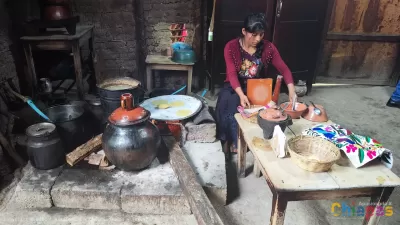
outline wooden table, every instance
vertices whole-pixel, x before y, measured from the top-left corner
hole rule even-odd
[[[371,203],[377,203],[386,204],[394,188],[400,185],[400,178],[389,169],[379,162],[375,163],[371,162],[362,168],[358,168],[353,167],[346,157],[341,159],[338,163],[334,165],[330,171],[321,173],[314,173],[303,170],[290,160],[290,156],[285,158],[277,158],[274,152],[271,148],[263,149],[257,148],[252,142],[254,137],[264,138],[262,130],[258,125],[245,121],[239,113],[234,116],[239,125],[238,140],[238,173],[239,177],[245,177],[245,167],[247,146],[254,155],[254,171],[256,176],[260,176],[260,172],[264,176],[273,194],[272,208],[270,224],[277,225],[283,225],[285,213],[288,201],[335,199],[357,197],[371,197]],[[290,127],[299,136],[303,130],[318,124],[302,119],[292,121],[295,123]],[[377,224],[380,216],[373,216],[369,218],[365,217],[363,224]],[[294,136],[287,128],[285,132],[288,140]],[[330,124],[333,122],[329,121],[325,124]]]
[[[82,70],[82,61],[80,52],[80,48],[86,43],[89,42],[89,48],[92,60],[92,69],[95,70],[94,67],[96,57],[94,49],[93,26],[76,26],[76,35],[71,35],[63,28],[48,29],[43,35],[35,36],[26,36],[20,37],[23,43],[25,55],[27,62],[28,70],[30,74],[32,85],[33,99],[37,93],[37,79],[34,62],[32,54],[32,50],[56,50],[60,51],[65,50],[69,51],[72,50],[74,61],[76,80],[78,95],[80,99],[84,98]]]
[[[146,66],[147,86],[147,90],[150,92],[152,89],[152,71],[155,70],[167,70],[182,71],[186,71],[188,72],[187,93],[188,94],[192,93],[191,92],[192,80],[193,71],[193,67],[194,63],[186,64],[181,64],[173,62],[170,57],[166,56],[158,55],[148,55],[146,58]]]

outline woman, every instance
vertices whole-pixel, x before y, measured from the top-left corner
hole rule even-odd
[[[388,101],[386,105],[389,107],[391,107],[400,108],[400,80],[397,85],[395,90]]]
[[[231,149],[232,152],[237,152],[237,123],[233,115],[237,112],[237,107],[240,105],[244,107],[250,104],[246,94],[247,79],[260,78],[259,75],[262,68],[266,68],[271,63],[282,75],[284,80],[287,85],[289,92],[289,100],[296,96],[291,72],[281,58],[279,53],[275,46],[270,42],[263,39],[266,28],[266,20],[264,14],[259,13],[249,15],[244,22],[244,28],[242,28],[242,37],[231,40],[227,43],[224,49],[224,54],[226,65],[226,72],[227,76],[224,85],[219,94],[216,109],[218,128],[217,128],[219,140],[226,141],[232,144]]]

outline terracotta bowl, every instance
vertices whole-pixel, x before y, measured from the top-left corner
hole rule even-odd
[[[318,115],[314,112],[314,107],[311,105],[309,105],[307,110],[306,110],[302,116],[305,119],[314,122],[324,122],[328,121],[328,118],[327,113],[325,109],[322,105],[315,104],[317,108],[319,108],[322,114]]]
[[[281,108],[285,108],[287,103],[288,107],[284,110],[286,114],[290,115],[292,119],[299,119],[303,113],[307,110],[307,105],[303,103],[297,102],[295,104],[295,111],[292,110],[292,103],[288,102],[285,102],[280,105]]]

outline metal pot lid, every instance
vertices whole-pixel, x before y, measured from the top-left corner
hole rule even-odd
[[[115,110],[109,117],[109,122],[113,124],[123,126],[136,124],[141,123],[145,121],[150,118],[150,112],[142,107],[138,106],[134,107],[133,104],[133,98],[132,94],[128,93],[121,95],[121,107]]]
[[[54,132],[56,130],[56,126],[55,125],[51,123],[43,122],[44,123],[40,123],[29,126],[26,130],[26,135],[30,137],[42,137],[47,136]]]

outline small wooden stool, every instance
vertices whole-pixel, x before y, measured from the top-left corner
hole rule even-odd
[[[191,92],[192,81],[193,67],[194,63],[190,64],[180,64],[172,61],[168,56],[156,55],[148,55],[146,58],[146,63],[147,85],[147,90],[150,92],[152,89],[152,71],[155,70],[169,70],[182,71],[186,71],[188,72],[188,76],[187,93],[190,94]]]

